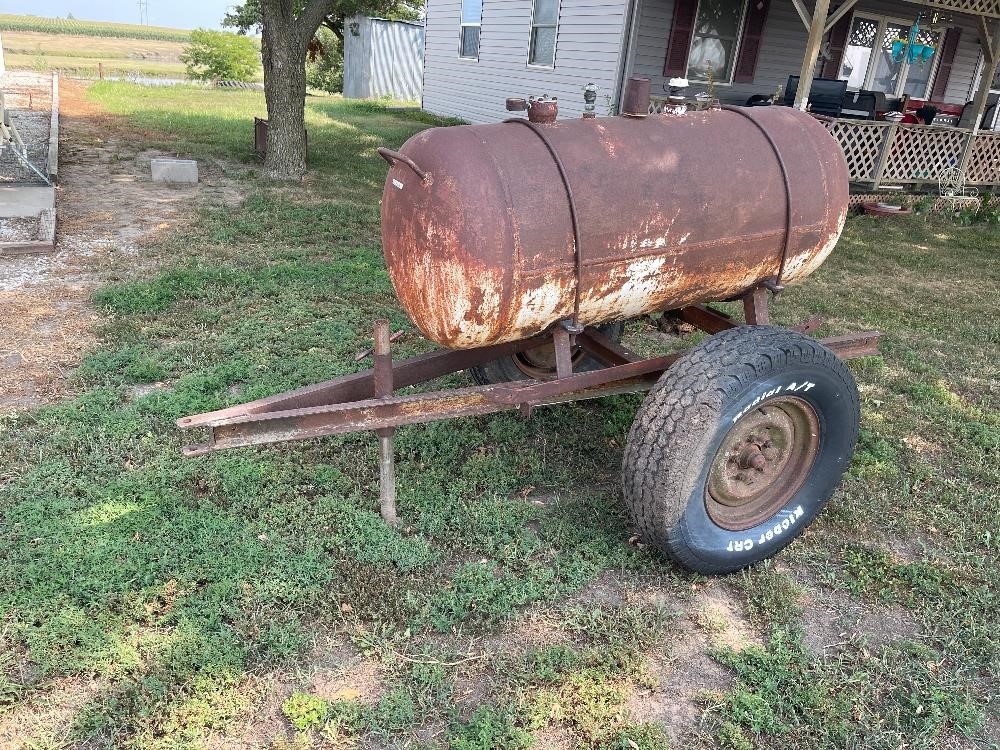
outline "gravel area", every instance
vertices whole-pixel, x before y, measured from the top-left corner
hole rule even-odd
[[[40,228],[38,215],[33,217],[18,217],[0,218],[0,242],[11,241],[27,241],[39,239],[38,238]]]
[[[9,107],[7,108],[11,123],[16,128],[23,142],[28,145],[48,145],[51,120],[51,116],[49,111],[28,110]]]
[[[16,129],[27,149],[27,158],[42,171],[47,159],[51,120],[51,77],[25,71],[10,71],[0,75],[0,89],[4,95],[6,109],[11,123]],[[34,175],[7,149],[1,149],[0,154],[0,182],[34,181]]]

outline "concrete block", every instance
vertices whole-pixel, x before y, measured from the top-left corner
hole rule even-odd
[[[191,160],[169,159],[151,159],[151,170],[153,182],[161,182],[173,184],[196,184],[198,180],[198,168],[197,161]]]
[[[0,185],[0,217],[13,217],[36,216],[43,210],[55,208],[54,189],[50,186],[14,185],[6,185]]]

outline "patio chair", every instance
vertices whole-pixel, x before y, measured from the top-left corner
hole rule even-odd
[[[980,129],[993,130],[997,107],[1000,100],[1000,94],[994,93],[988,95],[984,113],[979,125]],[[959,119],[958,127],[972,128],[974,101],[969,101],[963,106],[962,113]]]
[[[965,176],[960,168],[954,166],[943,169],[938,176],[939,196],[950,203],[955,210],[972,205],[979,201],[979,193],[977,188],[965,186]]]
[[[836,79],[814,78],[809,93],[808,101],[811,113],[832,117],[840,117],[844,97],[847,87],[847,81]],[[799,75],[790,75],[785,88],[783,103],[787,106],[793,106],[799,82]]]

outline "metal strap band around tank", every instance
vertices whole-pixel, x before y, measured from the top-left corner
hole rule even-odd
[[[792,203],[789,177],[786,166],[780,151],[767,129],[743,108],[730,105],[723,105],[722,110],[736,113],[744,117],[754,124],[764,136],[773,150],[780,168],[785,188],[786,215],[785,222],[785,231],[778,274],[776,280],[776,285],[781,285],[785,267],[792,227]]]
[[[519,123],[530,128],[541,140],[551,155],[560,175],[567,196],[574,239],[575,270],[576,276],[573,323],[574,328],[581,328],[579,318],[580,296],[580,288],[582,281],[582,262],[581,241],[576,203],[566,170],[555,147],[537,124],[521,118],[512,118],[504,121],[506,123]]]

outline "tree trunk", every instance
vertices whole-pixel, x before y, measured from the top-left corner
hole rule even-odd
[[[306,138],[304,122],[304,109],[306,89],[305,59],[307,45],[303,43],[289,14],[264,12],[262,28],[262,57],[265,93],[268,117],[267,150],[264,166],[265,173],[274,179],[289,180],[301,179],[306,171]]]

